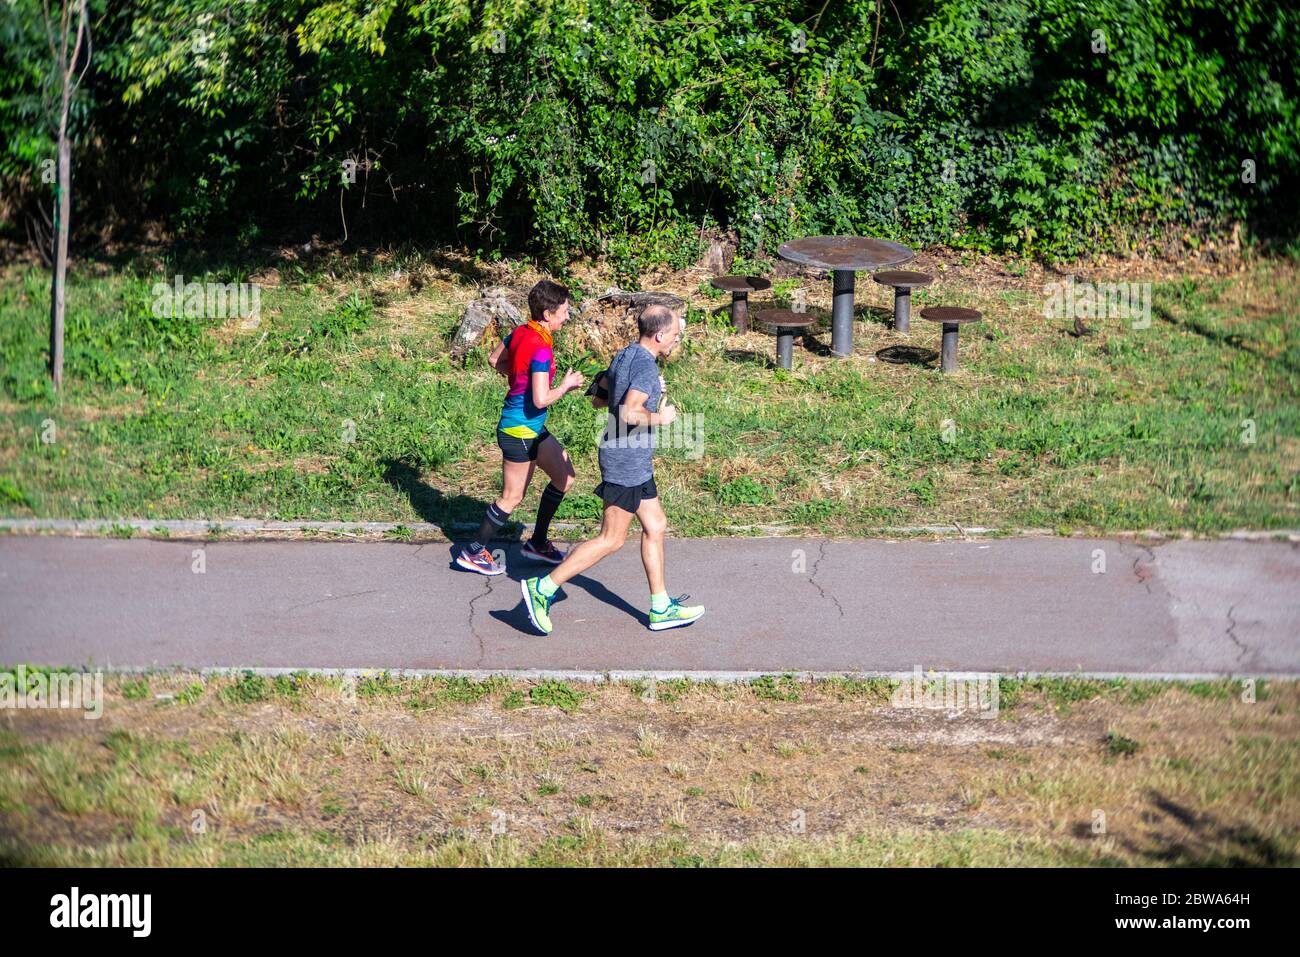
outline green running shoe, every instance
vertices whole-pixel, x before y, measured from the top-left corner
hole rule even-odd
[[[688,593],[670,600],[667,609],[661,612],[657,612],[651,609],[649,613],[649,629],[656,631],[687,625],[699,619],[705,612],[704,606],[685,606],[681,603],[689,598]]]
[[[552,630],[552,623],[549,614],[549,607],[552,599],[547,597],[538,590],[539,577],[521,580],[521,588],[524,604],[533,625],[544,634],[549,635]]]

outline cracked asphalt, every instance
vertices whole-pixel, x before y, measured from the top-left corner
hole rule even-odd
[[[544,567],[524,560],[514,544],[507,549],[508,575],[490,579],[455,569],[448,544],[245,541],[215,542],[7,535],[0,539],[0,663],[137,668],[410,669],[488,671],[715,673],[720,676],[783,671],[880,673],[913,669],[1159,675],[1300,675],[1300,546],[1283,542],[1208,540],[1146,544],[1127,541],[1031,537],[978,540],[669,539],[666,550],[669,591],[707,606],[706,616],[691,627],[653,634],[645,627],[648,595],[636,540],[566,587],[551,612],[556,628],[549,638],[534,633],[522,608],[518,581]]]

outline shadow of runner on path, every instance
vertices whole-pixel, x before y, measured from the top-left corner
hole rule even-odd
[[[648,613],[643,609],[636,608],[595,579],[585,574],[580,574],[561,587],[552,603],[553,610],[567,598],[566,591],[576,586],[581,588],[596,599],[629,616],[643,627],[649,628]],[[544,576],[554,566],[525,558],[516,545],[510,545],[506,554],[507,578],[517,583],[527,578]],[[522,596],[516,586],[517,602],[508,610],[497,610],[489,613],[493,618],[530,635],[541,637],[533,627],[523,603]],[[561,626],[562,622],[556,622],[557,628]]]
[[[438,526],[443,535],[453,542],[467,541],[482,518],[489,502],[475,497],[460,494],[448,495],[426,483],[420,476],[420,470],[406,460],[389,458],[382,461],[385,482],[407,496],[422,521]],[[497,541],[518,542],[522,536],[523,525],[515,520],[506,524],[498,534]]]

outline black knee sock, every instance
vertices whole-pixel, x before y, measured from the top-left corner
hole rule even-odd
[[[489,545],[496,534],[509,518],[509,513],[503,511],[497,507],[495,503],[491,503],[486,510],[485,515],[475,539],[467,545],[467,550],[473,553],[480,551]]]
[[[542,493],[534,531],[531,541],[534,546],[539,547],[543,546],[548,540],[550,523],[566,493],[561,491],[549,482]]]

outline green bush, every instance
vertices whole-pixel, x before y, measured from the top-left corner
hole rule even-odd
[[[123,6],[93,0],[96,80],[74,104],[81,225],[152,214],[183,235],[248,243],[289,222],[343,236],[436,234],[485,250],[530,249],[561,265],[579,253],[606,254],[629,277],[653,261],[681,265],[697,256],[702,226],[731,232],[749,256],[797,234],[853,232],[984,249],[1015,249],[1056,256],[1186,235],[1188,243],[1242,221],[1260,235],[1294,239],[1300,203],[1286,184],[1298,173],[1300,11],[1285,0],[1006,0],[920,0],[880,6],[873,0],[696,0],[675,4],[633,0],[553,0],[537,4],[443,0],[275,0],[235,5],[222,0],[144,0]],[[38,98],[48,68],[37,0],[0,4],[0,181],[15,201],[0,210],[16,233],[28,198],[50,201],[38,164],[53,154]],[[138,375],[100,358],[102,377]]]

